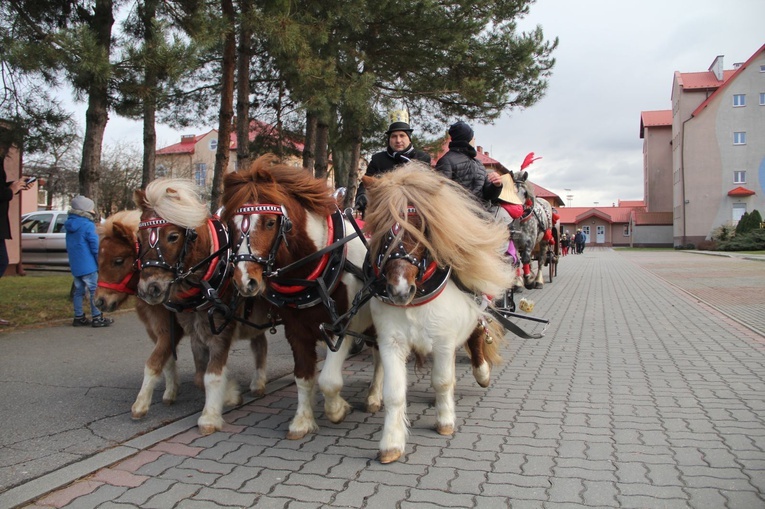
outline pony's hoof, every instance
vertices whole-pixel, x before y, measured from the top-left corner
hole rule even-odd
[[[543,289],[544,285],[543,283],[536,283],[534,286],[535,289]]]
[[[402,456],[403,452],[402,450],[394,449],[389,449],[391,450],[380,451],[378,457],[380,463],[385,464],[391,463],[398,460]]]
[[[376,413],[380,411],[383,405],[379,402],[371,402],[367,404],[367,412],[370,413]]]
[[[350,414],[352,410],[351,406],[347,402],[343,401],[339,408],[335,410],[334,409],[330,410],[325,408],[325,413],[328,419],[334,424],[338,424],[344,421],[345,417]]]
[[[134,420],[139,420],[143,419],[146,415],[148,411],[132,411],[131,414],[131,418]]]
[[[523,287],[525,286],[513,286],[512,290],[513,290],[514,293],[522,293],[525,288]]]
[[[449,424],[437,424],[436,426],[436,430],[438,434],[446,436],[450,436],[454,434],[454,426]]]
[[[265,388],[257,388],[255,389],[251,389],[251,395],[255,397],[263,397],[265,394]]]
[[[201,435],[205,436],[210,435],[218,431],[214,425],[199,425],[198,428]]]
[[[309,432],[304,430],[298,431],[293,431],[289,430],[286,436],[287,440],[299,440],[305,437],[308,433]]]

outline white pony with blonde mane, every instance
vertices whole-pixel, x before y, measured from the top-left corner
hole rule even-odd
[[[494,341],[485,345],[488,349],[495,349],[504,332],[495,321],[490,323],[481,305],[481,295],[499,295],[512,285],[514,274],[512,267],[505,261],[502,253],[507,241],[507,232],[505,226],[494,222],[464,189],[419,163],[410,163],[377,179],[365,177],[364,182],[370,200],[365,215],[365,230],[371,234],[370,255],[372,259],[386,250],[386,235],[396,223],[404,232],[401,238],[424,246],[432,259],[441,267],[450,266],[453,272],[442,292],[432,300],[416,306],[408,306],[406,301],[392,305],[377,299],[371,300],[371,309],[384,370],[384,405],[386,413],[379,458],[384,463],[396,461],[404,452],[407,433],[406,398],[407,377],[406,360],[412,350],[423,355],[433,353],[431,384],[436,393],[436,429],[439,434],[452,435],[455,424],[454,389],[455,383],[455,350],[466,343],[479,324],[490,329]],[[420,224],[415,224],[407,219],[407,207],[414,206]],[[388,289],[392,292],[403,283],[388,275]],[[486,364],[483,368],[487,385],[490,366]]]

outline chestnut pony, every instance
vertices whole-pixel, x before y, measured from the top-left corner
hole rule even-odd
[[[206,205],[200,198],[192,181],[184,179],[157,179],[149,184],[144,191],[135,191],[135,200],[141,211],[141,222],[138,229],[140,274],[137,290],[138,297],[151,305],[163,305],[175,311],[179,323],[190,337],[192,350],[198,372],[204,372],[205,405],[198,422],[199,431],[205,435],[220,430],[224,423],[222,412],[224,404],[233,405],[242,403],[238,383],[227,376],[226,365],[232,340],[235,336],[249,338],[257,359],[265,359],[267,345],[264,334],[259,330],[223,318],[213,313],[213,324],[210,323],[210,313],[215,309],[209,297],[215,290],[223,303],[230,302],[232,290],[228,276],[228,233],[217,218],[210,215]],[[255,323],[266,323],[265,309],[256,302],[252,307],[245,307],[248,321]],[[258,372],[253,390],[265,383],[265,373]]]
[[[407,379],[406,360],[412,350],[421,355],[433,354],[431,384],[436,393],[436,432],[450,436],[454,431],[456,416],[454,402],[456,349],[469,342],[474,374],[480,385],[488,386],[490,365],[500,360],[497,346],[505,331],[488,317],[485,307],[491,296],[502,294],[513,283],[514,271],[501,254],[508,238],[505,226],[492,220],[464,189],[419,163],[408,163],[378,179],[363,177],[369,200],[365,216],[365,230],[371,234],[370,247],[371,270],[383,280],[383,288],[370,305],[384,371],[383,393],[386,413],[378,458],[383,463],[395,462],[404,452],[407,433],[406,398]],[[475,344],[486,339],[485,345]]]
[[[99,279],[95,299],[95,305],[105,312],[112,312],[119,308],[131,295],[135,295],[140,274],[137,262],[137,232],[141,214],[141,210],[119,211],[99,225]],[[136,312],[155,346],[145,365],[143,383],[131,410],[133,419],[140,419],[146,415],[151,404],[153,392],[163,373],[165,382],[165,390],[163,394],[163,404],[170,405],[175,401],[179,388],[177,368],[173,351],[185,334],[174,313],[161,304],[150,305],[140,299],[135,299]],[[263,395],[266,384],[266,344],[257,336],[250,342],[255,366],[250,386],[252,394]],[[196,363],[195,384],[202,389],[205,366],[201,363]],[[171,342],[174,334],[175,345]]]
[[[277,164],[274,156],[262,156],[249,167],[224,177],[223,214],[231,232],[234,268],[232,280],[240,294],[249,297],[262,296],[276,308],[284,323],[285,334],[293,352],[295,377],[298,394],[298,407],[286,438],[298,439],[318,430],[312,407],[317,365],[317,342],[322,342],[321,325],[333,322],[337,315],[345,314],[362,285],[362,280],[353,274],[354,267],[360,270],[366,253],[363,241],[353,234],[352,227],[339,211],[325,180],[314,178],[307,169]],[[334,423],[341,422],[350,410],[350,405],[341,397],[343,364],[352,343],[352,337],[346,337],[335,351],[329,348],[318,382],[325,399],[324,407],[327,418]],[[362,333],[372,325],[367,302],[349,322],[349,330]],[[367,410],[374,411],[380,409],[381,373],[376,369],[367,399]],[[328,253],[318,253],[327,247]]]

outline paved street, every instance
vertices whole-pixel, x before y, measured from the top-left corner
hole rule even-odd
[[[552,320],[543,339],[523,340],[508,336],[503,365],[494,368],[491,387],[483,390],[474,382],[466,356],[458,354],[456,399],[457,427],[452,438],[436,434],[428,369],[409,372],[408,415],[412,425],[404,459],[385,466],[375,460],[384,415],[363,412],[364,393],[371,376],[368,352],[347,361],[345,395],[356,410],[340,425],[328,423],[316,402],[320,431],[296,442],[284,438],[296,405],[296,391],[289,377],[273,380],[266,396],[226,413],[227,427],[221,432],[202,438],[195,429],[196,415],[173,422],[0,493],[0,507],[119,508],[315,507],[606,508],[765,508],[765,327],[765,261],[666,251],[630,252],[588,248],[583,255],[563,257],[556,280],[542,290],[523,293],[537,303],[533,314]],[[520,322],[525,329],[541,330],[529,322]]]

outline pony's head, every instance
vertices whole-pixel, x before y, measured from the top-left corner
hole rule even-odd
[[[141,216],[137,236],[140,248],[139,259],[141,273],[137,293],[140,298],[150,304],[160,304],[169,298],[171,285],[183,269],[192,266],[195,260],[200,260],[209,254],[204,243],[197,241],[199,234],[205,234],[209,241],[209,234],[205,225],[210,215],[206,205],[198,195],[195,184],[191,180],[181,179],[157,179],[149,184],[145,191],[137,190],[134,194],[134,199],[141,211]]]
[[[247,169],[224,176],[223,207],[222,220],[229,226],[233,248],[232,257],[234,264],[233,282],[243,296],[254,296],[262,294],[266,287],[266,280],[272,271],[319,249],[311,236],[309,217],[314,216],[324,218],[335,210],[336,205],[325,180],[314,178],[308,170],[278,163],[274,155],[267,155],[259,158]],[[291,275],[300,277],[298,271]]]
[[[513,179],[518,197],[525,203],[529,200],[533,203],[535,196],[532,184],[528,180],[528,172],[522,170],[518,172],[510,172]]]
[[[136,264],[137,257],[136,238],[141,212],[137,210],[118,212],[106,219],[104,223],[99,226],[98,231],[100,239],[98,261],[98,287],[95,293],[94,304],[104,312],[112,312],[116,309],[131,295],[136,293],[139,274]]]
[[[451,267],[454,275],[471,291],[496,295],[510,287],[513,273],[503,259],[501,252],[507,241],[507,233],[504,226],[492,220],[477,201],[460,186],[431,170],[428,166],[416,162],[407,164],[377,179],[365,177],[364,183],[368,193],[369,203],[365,217],[365,229],[370,235],[370,255],[382,265],[377,268],[386,278],[389,289],[399,295],[398,300],[403,303],[413,295],[412,288],[433,263],[439,267]]]

